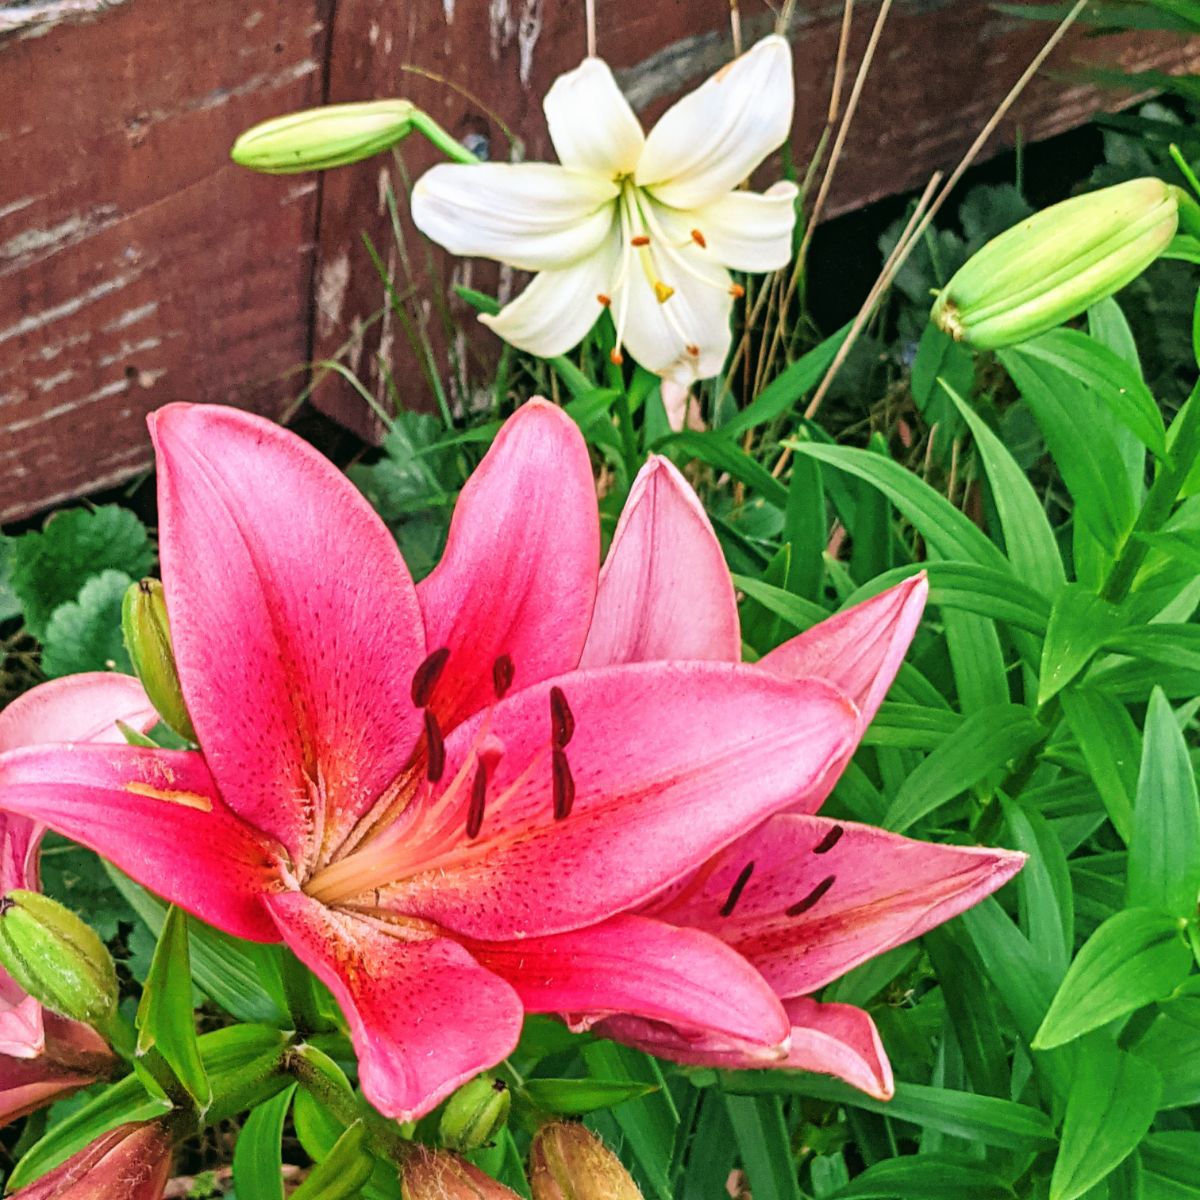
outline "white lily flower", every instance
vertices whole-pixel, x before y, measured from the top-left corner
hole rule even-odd
[[[718,373],[729,351],[731,303],[742,291],[728,271],[766,272],[784,266],[790,259],[797,187],[782,181],[761,194],[734,190],[761,161],[787,140],[794,103],[790,46],[782,37],[768,36],[670,108],[646,136],[605,62],[593,57],[555,81],[543,101],[551,138],[561,164],[436,165],[419,179],[412,194],[412,214],[419,229],[457,255],[488,257],[538,274],[521,295],[484,322],[511,344],[543,358],[566,352],[583,338],[606,307],[611,307],[617,333],[616,362],[624,348],[647,369],[683,384]]]

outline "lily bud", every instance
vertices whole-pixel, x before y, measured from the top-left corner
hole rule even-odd
[[[516,1194],[468,1162],[451,1153],[431,1151],[418,1143],[413,1143],[411,1152],[405,1159],[400,1171],[401,1189],[401,1200],[515,1200]]]
[[[167,725],[190,741],[195,741],[195,734],[181,690],[171,638],[163,588],[159,581],[147,578],[130,586],[125,595],[122,607],[122,626],[124,638],[134,669],[154,707]]]
[[[260,123],[240,135],[231,149],[231,158],[238,164],[264,173],[285,174],[328,169],[353,163],[372,156],[398,143],[411,131],[415,107],[407,100],[393,99],[383,101],[332,105],[289,114]]]
[[[7,1200],[161,1200],[170,1175],[172,1142],[162,1121],[126,1123],[102,1135],[76,1154],[32,1183],[12,1194]]]
[[[76,915],[54,900],[33,891],[15,890],[0,900],[0,963],[26,992],[54,1012],[104,1031],[111,1023],[118,1002],[118,983],[112,959],[99,936]]]
[[[478,1149],[488,1144],[506,1123],[511,1106],[511,1094],[504,1082],[488,1074],[482,1074],[462,1087],[451,1097],[444,1110],[439,1125],[440,1140],[446,1147],[462,1152]]]
[[[1030,217],[986,244],[960,268],[941,292],[931,312],[932,322],[955,339],[980,349],[996,349],[1030,339],[1058,325],[1119,290],[1145,270],[1171,242],[1179,222],[1180,191],[1155,178],[1142,178],[1064,201]]]
[[[541,1127],[531,1146],[529,1180],[534,1200],[642,1200],[642,1193],[615,1155],[582,1124],[571,1122],[555,1122]]]

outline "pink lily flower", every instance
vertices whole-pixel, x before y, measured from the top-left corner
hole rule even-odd
[[[104,1076],[114,1060],[105,1041],[86,1025],[49,1013],[0,968],[0,1124],[7,1123]],[[0,753],[28,746],[59,742],[121,743],[125,740],[116,724],[118,720],[142,732],[151,728],[159,719],[136,678],[110,673],[90,673],[45,683],[26,692],[0,712]],[[0,811],[0,896],[14,889],[39,889],[38,856],[45,827],[23,816]]]
[[[812,788],[798,790],[790,807],[713,856],[700,870],[642,907],[640,913],[487,955],[483,961],[512,978],[529,1010],[546,1011],[565,991],[562,976],[577,982],[574,1006],[562,1009],[571,1024],[682,1062],[723,1067],[785,1066],[838,1076],[874,1097],[888,1099],[894,1090],[891,1069],[869,1014],[848,1004],[815,1002],[813,993],[859,964],[948,920],[999,888],[1021,868],[1025,855],[1002,850],[927,844],[859,824],[812,816],[829,794],[890,687],[919,623],[929,588],[921,573],[848,611],[837,614],[774,650],[759,665],[785,678],[823,678],[849,695],[859,711],[855,737],[834,765]],[[636,479],[602,571],[596,608],[581,662],[588,667],[677,657],[736,661],[742,653],[736,598],[725,560],[703,507],[679,472],[665,459],[653,458]],[[791,1026],[789,1047],[765,1050],[719,1033],[710,1025],[686,1026],[642,1009],[618,1014],[589,1001],[588,986],[606,973],[629,970],[622,947],[631,921],[653,927],[665,954],[687,954],[688,939],[702,933],[721,940],[754,965],[782,1000]]]
[[[158,457],[160,536],[165,590],[181,684],[201,751],[67,744],[0,754],[0,804],[89,845],[159,894],[238,937],[286,942],[333,991],[347,1018],[366,1095],[385,1115],[411,1119],[511,1051],[521,1030],[524,987],[551,1011],[631,1012],[775,1053],[785,1049],[791,1021],[765,977],[717,936],[626,913],[648,902],[800,796],[817,792],[854,746],[859,711],[836,686],[732,662],[645,661],[595,666],[584,657],[597,591],[599,536],[593,479],[583,437],[561,410],[535,400],[510,419],[460,497],[441,565],[415,589],[389,532],[345,478],[309,446],[269,422],[218,406],[170,405],[150,418]],[[614,917],[626,970],[592,974],[581,1006],[579,981],[545,979],[542,962],[518,963],[523,944],[591,927]]]

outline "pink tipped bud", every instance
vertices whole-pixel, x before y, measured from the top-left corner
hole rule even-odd
[[[442,1151],[432,1151],[414,1142],[411,1154],[407,1157],[401,1170],[401,1200],[516,1200],[516,1194],[457,1155]]]
[[[170,1174],[172,1143],[165,1125],[158,1121],[124,1124],[102,1135],[69,1159],[11,1196],[8,1200],[161,1200]]]
[[[642,1193],[615,1155],[581,1123],[555,1122],[542,1127],[534,1138],[530,1154],[530,1184],[534,1200],[642,1200]]]

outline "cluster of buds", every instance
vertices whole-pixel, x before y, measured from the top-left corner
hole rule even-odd
[[[997,349],[1033,338],[1076,316],[1131,282],[1159,257],[1175,236],[1182,206],[1190,212],[1195,203],[1180,190],[1154,178],[1142,178],[1073,198],[1033,215],[986,244],[951,279],[939,295],[930,315],[933,323],[955,339],[979,349]]]

